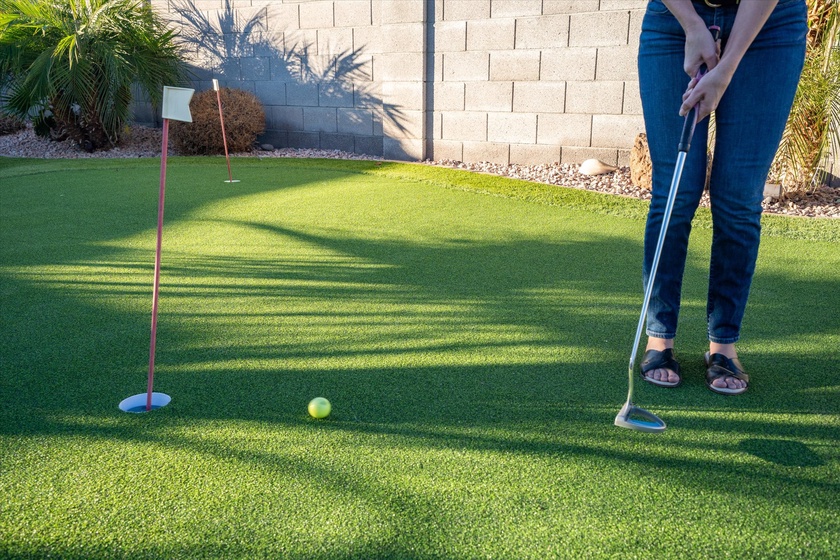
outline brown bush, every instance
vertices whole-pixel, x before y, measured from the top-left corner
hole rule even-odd
[[[207,90],[193,96],[190,107],[193,123],[177,122],[171,124],[172,145],[179,154],[188,155],[201,155],[224,154],[224,148],[216,90]],[[221,88],[220,93],[223,110],[228,151],[233,153],[251,151],[258,135],[265,130],[265,115],[261,103],[252,93],[237,89]]]

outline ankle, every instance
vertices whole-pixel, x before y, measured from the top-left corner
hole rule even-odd
[[[674,349],[674,338],[668,339],[653,337],[649,337],[646,346],[646,350],[651,350],[662,351],[666,349]]]
[[[710,342],[709,351],[710,349],[710,355],[717,354],[721,354],[725,356],[730,359],[734,359],[737,358],[737,352],[734,344],[722,344]]]

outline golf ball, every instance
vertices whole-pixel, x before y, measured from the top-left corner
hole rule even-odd
[[[331,411],[331,405],[329,401],[322,397],[318,397],[311,400],[308,406],[308,411],[311,416],[318,419],[327,417]]]

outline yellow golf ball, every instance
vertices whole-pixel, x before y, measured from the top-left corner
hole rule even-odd
[[[326,398],[318,397],[311,400],[308,406],[308,413],[314,418],[319,419],[327,417],[331,411],[331,404]]]

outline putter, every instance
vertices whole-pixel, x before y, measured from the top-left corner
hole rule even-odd
[[[678,155],[654,255],[649,278],[644,292],[643,303],[630,359],[628,372],[629,386],[627,400],[615,418],[614,425],[621,427],[651,433],[662,433],[666,428],[666,424],[656,415],[633,403],[635,362],[656,275],[667,230],[670,220],[684,165],[697,122],[698,103],[686,115],[678,148]],[[709,28],[717,42],[720,28],[713,26]],[[697,75],[699,80],[705,73],[707,68],[703,65]]]

